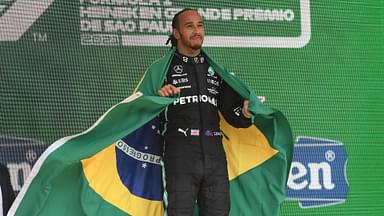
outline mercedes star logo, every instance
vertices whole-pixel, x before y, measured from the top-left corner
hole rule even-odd
[[[181,65],[175,65],[173,68],[174,72],[178,73],[182,73],[183,71],[183,66]]]

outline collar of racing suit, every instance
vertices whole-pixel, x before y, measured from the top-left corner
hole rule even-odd
[[[203,64],[205,62],[205,58],[203,53],[202,52],[198,55],[193,57],[189,57],[182,54],[176,51],[175,54],[176,57],[185,63],[190,64]]]

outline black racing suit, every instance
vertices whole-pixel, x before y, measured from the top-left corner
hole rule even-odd
[[[229,191],[229,184],[226,158],[222,143],[222,135],[220,131],[218,109],[223,114],[228,122],[236,127],[249,127],[252,122],[241,114],[243,99],[228,86],[209,65],[203,54],[192,58],[175,53],[168,71],[165,84],[172,84],[180,89],[180,97],[162,113],[163,131],[165,142],[164,160],[168,198],[168,205],[167,210],[168,216],[191,216],[193,208],[197,200],[200,216],[215,216],[228,215],[230,206]]]

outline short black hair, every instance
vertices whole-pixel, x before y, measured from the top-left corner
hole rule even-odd
[[[191,8],[184,8],[184,9],[175,14],[172,20],[172,28],[174,29],[178,29],[179,25],[179,15],[187,11],[194,11],[199,12],[195,9]],[[173,35],[173,33],[172,32],[169,36],[168,41],[167,39],[166,45],[168,45],[170,41],[173,48],[177,46],[177,40]]]

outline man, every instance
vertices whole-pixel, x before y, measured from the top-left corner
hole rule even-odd
[[[7,213],[14,199],[14,194],[10,181],[10,176],[7,167],[3,166],[5,165],[0,164],[0,216],[7,215]]]
[[[229,193],[229,184],[226,158],[222,143],[222,136],[219,123],[219,111],[223,114],[227,121],[237,127],[249,127],[251,123],[251,115],[248,111],[248,101],[243,99],[228,86],[206,61],[205,55],[201,50],[205,33],[204,24],[201,17],[195,9],[184,9],[175,15],[172,23],[173,31],[170,37],[172,45],[176,47],[176,51],[169,66],[164,85],[158,92],[159,96],[172,97],[180,94],[178,99],[165,110],[162,115],[164,141],[165,145],[164,158],[166,181],[166,190],[168,194],[168,203],[167,212],[169,216],[188,216],[192,215],[194,205],[197,201],[200,216],[220,216],[228,215],[230,206]]]

